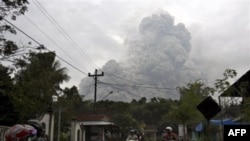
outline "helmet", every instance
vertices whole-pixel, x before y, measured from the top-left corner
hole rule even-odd
[[[171,131],[172,131],[172,127],[169,126],[164,129]]]
[[[31,138],[33,137],[37,134],[37,130],[33,127],[29,125],[27,125],[17,124],[13,126],[8,129],[5,133],[5,141],[25,141],[29,139],[27,138]]]
[[[28,124],[34,127],[37,131],[37,135],[40,136],[43,131],[43,127],[41,122],[38,120],[30,119],[32,120],[28,120],[27,123]]]
[[[136,130],[135,129],[131,129],[130,132],[130,134],[135,134],[136,132]]]

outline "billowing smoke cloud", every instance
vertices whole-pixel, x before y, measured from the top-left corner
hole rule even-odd
[[[98,73],[104,72],[104,76],[98,78],[97,97],[97,101],[105,98],[117,101],[130,101],[133,99],[138,99],[142,97],[149,99],[153,97],[158,97],[178,99],[179,95],[175,87],[184,86],[189,82],[199,79],[203,76],[200,72],[196,71],[192,61],[189,57],[189,55],[191,48],[190,42],[191,36],[185,27],[185,25],[181,23],[175,25],[174,18],[168,12],[161,12],[145,18],[140,22],[138,33],[136,30],[133,36],[127,37],[125,44],[129,49],[128,49],[126,61],[120,62],[113,60],[108,61]],[[94,93],[94,83],[93,78],[88,77],[82,80],[80,86],[80,93],[85,95],[85,99],[94,99]],[[112,90],[113,94],[109,94]]]

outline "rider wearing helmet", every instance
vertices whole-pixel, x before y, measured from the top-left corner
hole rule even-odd
[[[127,138],[126,141],[138,141],[138,136],[137,138],[136,130],[135,129],[131,129]]]
[[[137,134],[138,140],[139,141],[144,141],[144,132],[140,129]]]
[[[44,132],[41,122],[37,120],[30,120],[25,124],[17,124],[11,127],[6,131],[5,136],[5,140],[8,141],[48,141],[48,140],[45,135]]]
[[[37,141],[48,141],[48,138],[45,134],[45,132],[41,122],[37,120],[28,120],[27,123],[28,124],[34,127],[37,131]]]
[[[5,141],[28,141],[30,139],[36,138],[35,137],[37,133],[37,130],[32,126],[24,124],[17,124],[13,126],[6,131],[5,136]]]
[[[177,141],[178,139],[178,138],[177,134],[173,132],[172,127],[168,126],[164,129],[163,137],[163,141]]]

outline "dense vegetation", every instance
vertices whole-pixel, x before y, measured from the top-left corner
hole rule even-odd
[[[77,87],[66,88],[62,89],[59,84],[70,79],[66,72],[66,68],[61,67],[59,62],[56,58],[56,54],[45,50],[42,46],[29,48],[31,44],[27,43],[27,46],[22,47],[18,46],[14,41],[8,40],[1,36],[0,41],[0,114],[0,125],[10,126],[16,123],[22,123],[32,118],[36,118],[40,116],[50,108],[54,108],[54,112],[57,120],[59,106],[62,110],[61,132],[67,132],[72,117],[80,113],[93,113],[93,102],[82,99],[78,92]],[[130,127],[138,128],[156,128],[160,130],[167,124],[171,124],[177,131],[177,125],[182,124],[188,127],[205,119],[196,107],[203,99],[216,93],[220,93],[226,90],[231,85],[227,80],[236,76],[236,71],[228,68],[224,73],[222,79],[216,80],[215,87],[209,87],[199,80],[190,83],[185,86],[180,86],[178,89],[180,96],[179,100],[166,99],[158,97],[148,99],[145,97],[137,100],[133,100],[129,103],[120,101],[120,102],[106,100],[96,102],[97,114],[104,114],[110,117],[112,121],[125,130]],[[14,21],[18,15],[23,14],[27,9],[27,0],[4,0],[1,4],[1,17],[0,21],[1,23],[0,32],[3,36],[5,32],[9,32],[15,34],[15,29],[6,23],[4,17],[11,16]],[[243,106],[242,113],[246,120],[250,120],[249,98],[245,96],[244,88],[249,87],[248,82],[241,86],[241,92],[245,102]],[[53,102],[52,97],[57,96],[57,102]]]

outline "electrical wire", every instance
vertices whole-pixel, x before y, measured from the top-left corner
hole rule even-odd
[[[33,0],[33,1],[36,6],[49,20],[58,30],[65,38],[67,40],[68,40],[71,45],[88,61],[93,68],[98,68],[96,64],[89,58],[87,54],[78,47],[76,43],[67,33],[56,21],[47,10],[43,7],[39,1],[35,0]]]
[[[111,85],[127,86],[134,87],[150,88],[155,89],[159,89],[157,90],[161,89],[170,90],[176,91],[178,89],[174,88],[169,88],[161,87],[151,86],[147,84],[142,84],[138,82],[131,80],[125,79],[124,77],[120,77],[109,73],[105,72],[105,74],[111,75],[121,80],[124,80],[135,83],[137,85],[123,84],[115,84],[103,82],[106,83],[108,86],[108,84]]]
[[[22,30],[15,25],[4,18],[3,19],[4,21],[11,25],[26,36],[36,43],[40,46],[44,47],[45,49],[51,52],[54,52],[52,51],[47,48],[42,44],[40,43],[36,40],[30,36]],[[57,58],[59,58],[59,59],[67,64],[76,70],[82,73],[82,74],[89,75],[87,73],[82,71],[78,68],[73,65],[61,57],[56,54]]]
[[[120,77],[110,73],[106,72],[104,73],[107,74],[119,79],[124,80],[135,83],[138,85],[145,85],[143,84],[139,84],[138,82],[131,80],[125,79],[124,77]]]
[[[124,90],[120,88],[110,85],[111,87],[121,91],[123,91],[130,95],[136,96],[137,97],[141,97],[142,99],[143,96],[138,95],[126,90]]]
[[[50,37],[49,36],[49,35],[36,25],[31,19],[24,15],[27,20],[34,26],[43,34],[44,34],[46,38],[47,38],[57,47],[70,58],[73,62],[77,63],[78,66],[82,66],[75,60],[74,60],[72,56],[71,56],[64,50]],[[86,69],[85,70],[86,72]]]
[[[170,88],[156,87],[150,86],[136,85],[122,84],[117,84],[109,83],[101,81],[98,80],[99,83],[102,84],[108,85],[123,86],[127,86],[132,87],[143,88],[156,89],[160,90],[158,89],[172,90],[176,91],[177,89]]]

